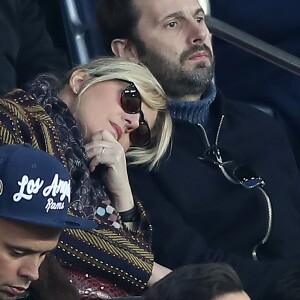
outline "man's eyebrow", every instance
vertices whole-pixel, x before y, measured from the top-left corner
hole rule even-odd
[[[158,21],[160,22],[170,18],[175,18],[184,16],[184,13],[181,11],[177,11],[179,12],[175,12],[165,16],[160,20]],[[202,8],[198,8],[195,12],[194,15],[196,15],[201,14],[199,13],[205,14],[204,10]]]
[[[20,246],[7,243],[6,242],[6,247],[10,249],[13,249],[21,251],[28,255],[33,254],[39,253],[42,251],[37,251],[37,250],[25,247]],[[57,247],[53,247],[55,248],[42,252],[43,253],[47,253],[55,249]]]
[[[6,243],[6,247],[9,249],[14,249],[25,253],[26,254],[34,254],[38,252],[38,251],[35,250],[30,248],[24,247],[17,245]]]
[[[205,14],[204,10],[202,8],[198,8],[195,12],[194,16],[195,15],[201,14],[199,13]]]
[[[183,16],[183,12],[179,11],[180,12],[175,12],[165,16],[162,18],[162,21],[170,18],[182,17]]]

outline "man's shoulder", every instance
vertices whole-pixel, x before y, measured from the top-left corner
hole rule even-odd
[[[266,126],[267,128],[271,127],[281,131],[281,128],[277,119],[275,115],[272,110],[268,107],[252,104],[246,103],[238,100],[234,100],[226,97],[221,93],[219,93],[218,97],[222,107],[223,112],[225,116],[228,120],[240,121],[242,123],[248,123],[255,127],[260,126]],[[255,101],[251,102],[255,104]]]
[[[274,116],[272,109],[268,107],[257,104],[257,106],[255,100],[252,101],[254,102],[249,103],[242,101],[244,99],[238,100],[232,99],[225,96],[220,92],[218,91],[217,97],[218,101],[222,103],[222,106],[227,113],[237,113],[237,112],[251,116],[256,116],[260,118],[262,117],[266,117],[271,120]]]

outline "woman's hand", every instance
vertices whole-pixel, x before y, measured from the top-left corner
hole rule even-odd
[[[167,275],[171,272],[172,272],[172,270],[163,266],[159,264],[154,262],[153,269],[152,268],[152,273],[148,282],[147,281],[147,286],[149,287],[153,285],[153,284],[161,279]]]
[[[110,196],[115,200],[116,208],[119,212],[126,211],[134,207],[134,202],[128,178],[127,171],[126,159],[124,150],[120,143],[118,142],[110,132],[104,130],[93,134],[90,142],[85,145],[85,149],[88,156],[91,160],[89,167],[92,173],[98,165],[102,165],[105,167],[102,173],[102,178],[106,187],[110,193]]]

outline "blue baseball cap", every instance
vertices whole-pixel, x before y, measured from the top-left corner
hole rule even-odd
[[[71,195],[70,175],[61,162],[56,158],[43,151],[34,148],[28,144],[22,144],[18,145],[8,145],[0,146],[0,217],[54,228],[91,229],[97,227],[97,222],[73,216],[67,213]]]

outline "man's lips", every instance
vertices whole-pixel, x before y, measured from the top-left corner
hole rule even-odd
[[[7,292],[13,296],[18,296],[24,294],[26,292],[27,288],[14,286],[7,286]]]
[[[209,56],[206,51],[199,51],[195,53],[188,58],[190,60],[200,59],[205,58],[209,58]]]
[[[120,126],[112,122],[111,121],[111,126],[112,126],[116,134],[117,138],[118,141],[121,137],[123,133],[123,132]]]

